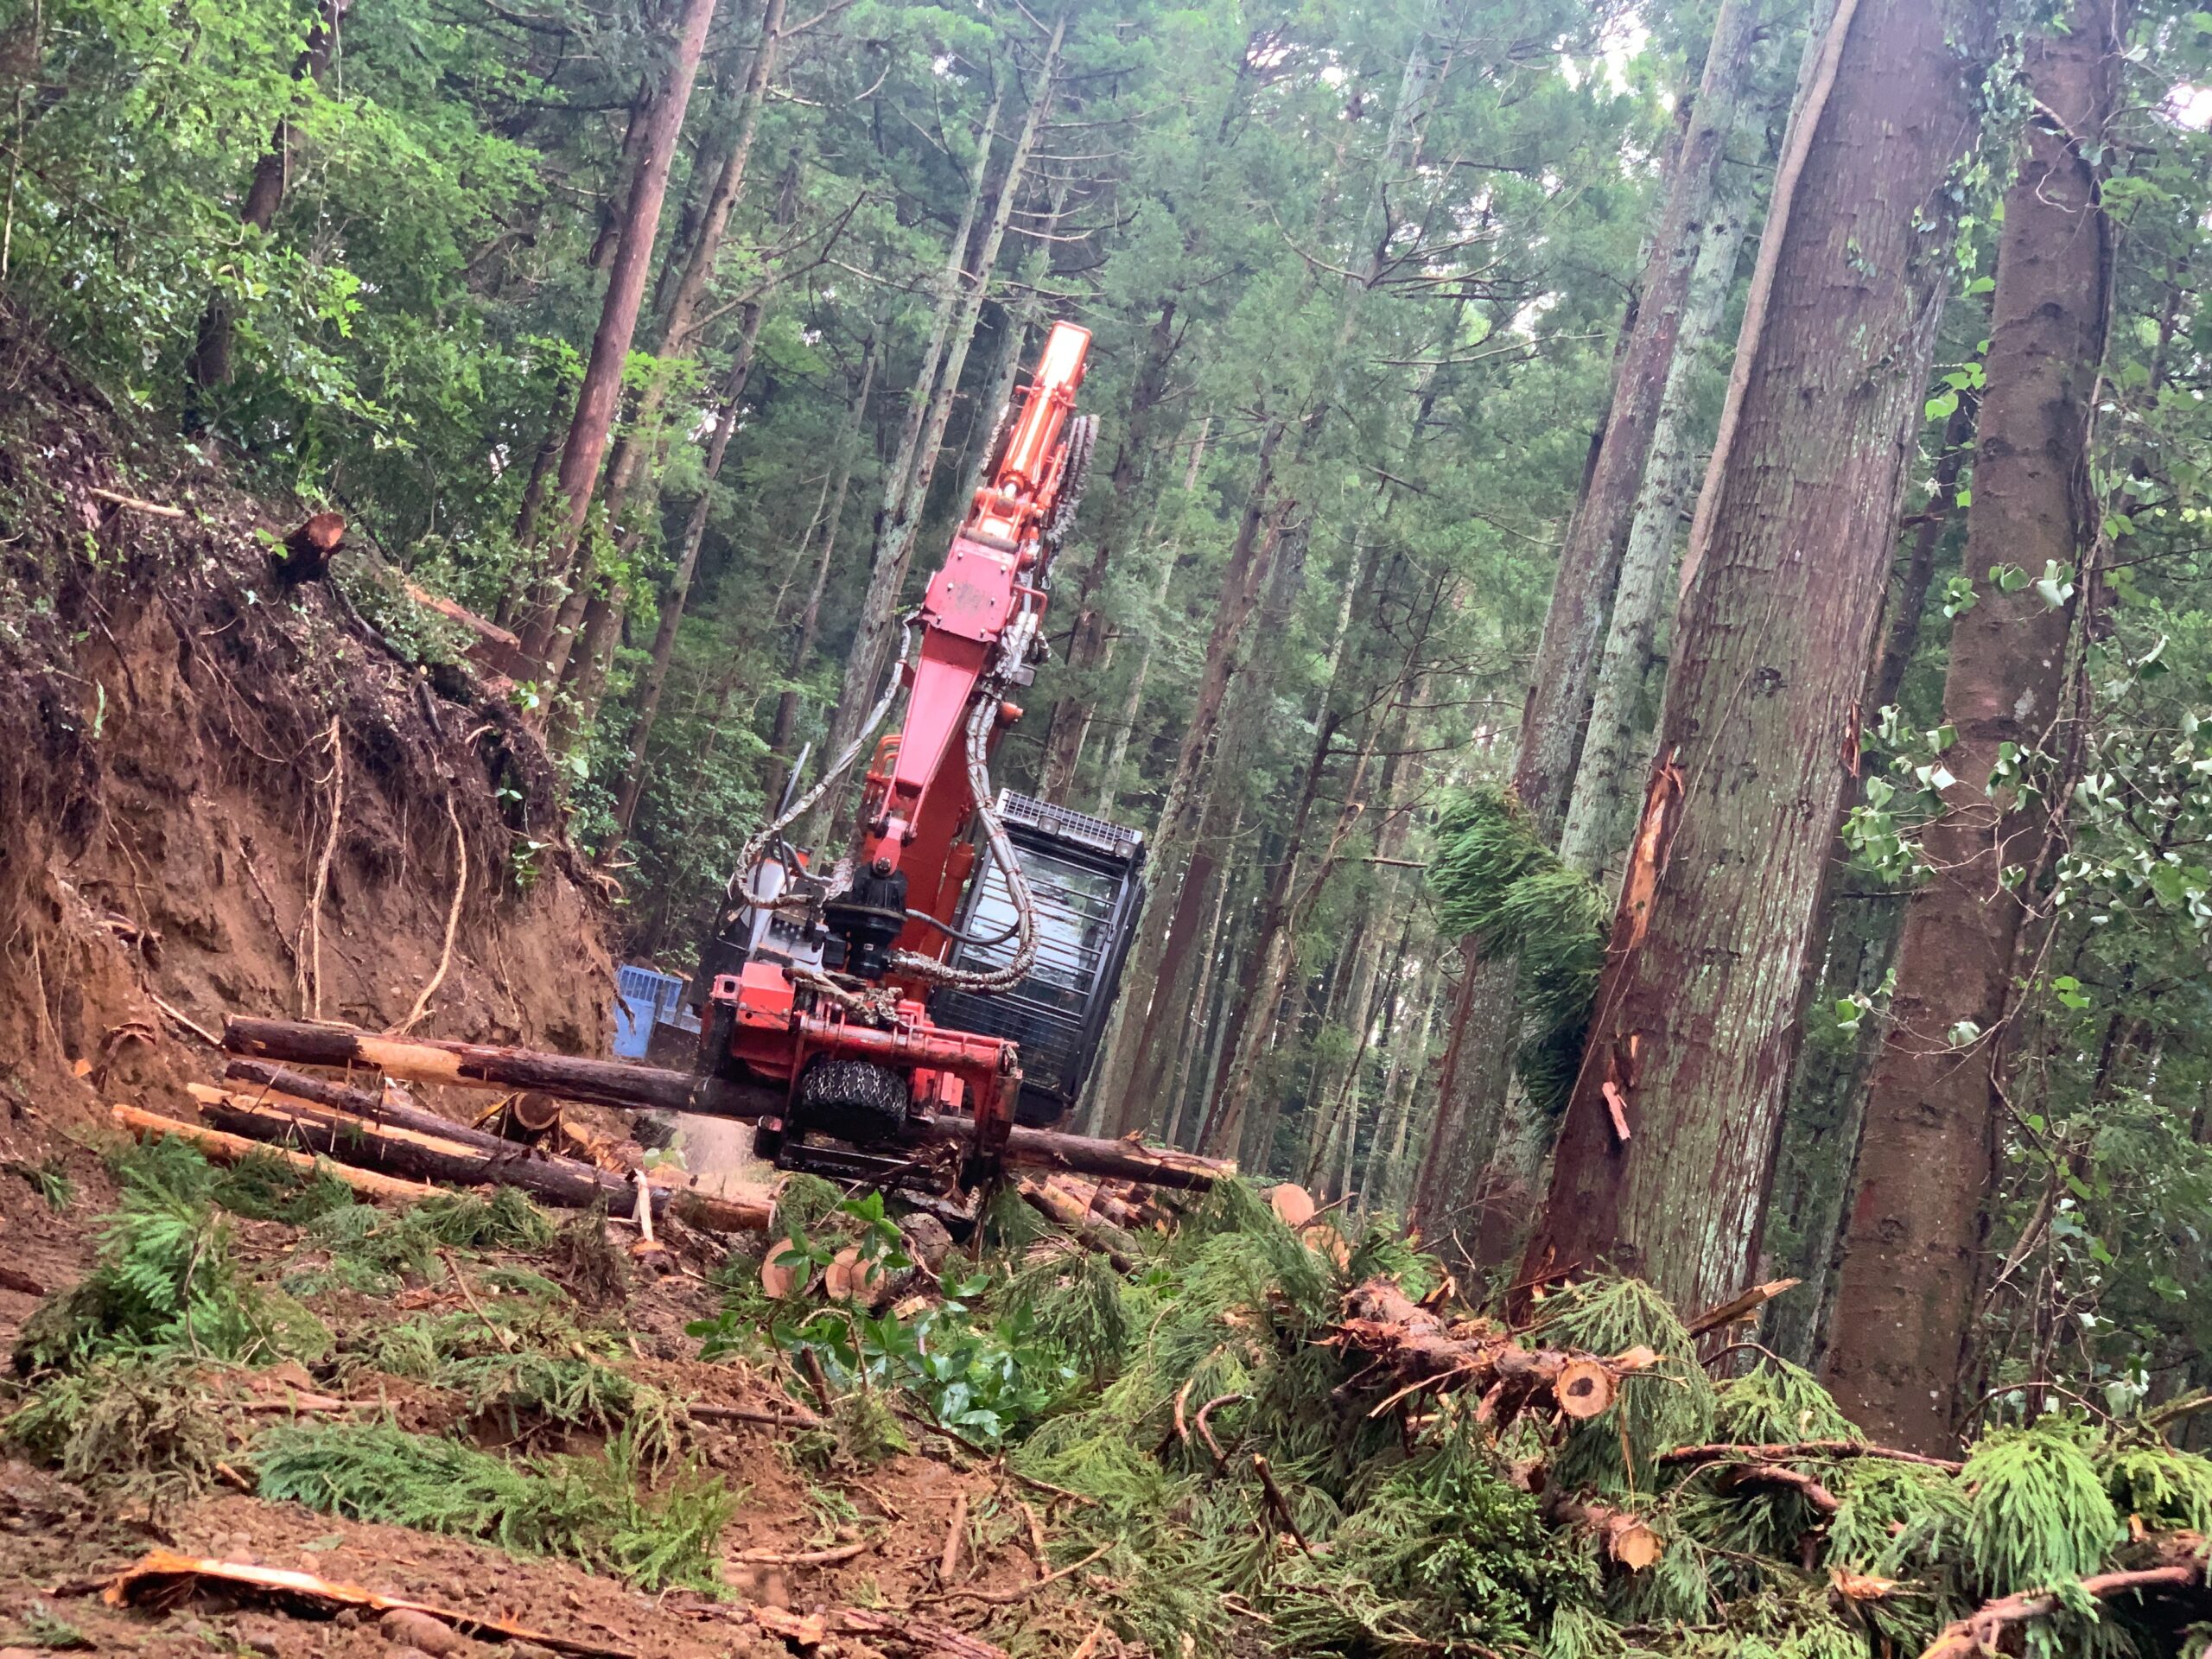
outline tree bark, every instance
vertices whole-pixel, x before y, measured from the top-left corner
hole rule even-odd
[[[1907,901],[1890,1023],[1868,1092],[1864,1142],[1839,1281],[1829,1379],[1841,1405],[1873,1434],[1929,1452],[1948,1444],[1957,1428],[1959,1383],[1997,1159],[2014,956],[2024,912],[2003,873],[2036,863],[2044,811],[2024,803],[1999,771],[2002,745],[2024,758],[2044,747],[2064,691],[2073,608],[2050,605],[2031,588],[2008,594],[1980,581],[1977,603],[1953,621],[1944,712],[1958,739],[1942,760],[1956,778],[1921,839],[1935,873]],[[2100,204],[2097,154],[2114,111],[2124,25],[2109,0],[2077,0],[2063,30],[2030,38],[2023,67],[2036,103],[2019,173],[2006,197],[1966,556],[1971,576],[2007,563],[2040,578],[2047,563],[2073,572],[2093,542],[2098,522],[2087,455],[2113,293],[2112,232]],[[1948,1034],[1963,1020],[1980,1034],[1961,1043]]]
[[[1239,664],[1243,634],[1276,558],[1282,532],[1279,509],[1271,512],[1275,455],[1285,429],[1280,420],[1268,422],[1260,444],[1254,485],[1223,570],[1204,663],[1154,837],[1153,889],[1128,951],[1122,988],[1092,1084],[1092,1118],[1115,1136],[1128,1133],[1150,1119],[1151,1105],[1128,1087],[1148,1028],[1170,928],[1178,906],[1170,899],[1185,884],[1206,804],[1201,775],[1211,767],[1232,678]]]
[[[865,345],[859,386],[853,400],[849,423],[840,449],[836,481],[823,518],[822,541],[788,665],[787,677],[796,682],[811,658],[818,638],[820,613],[837,543],[853,467],[865,423],[878,361],[877,336],[871,332]],[[780,693],[772,724],[770,747],[776,759],[776,772],[767,798],[773,800],[781,797],[791,760],[790,747],[795,730],[800,693],[794,688]]]
[[[1548,841],[1557,836],[1573,782],[1607,626],[1692,293],[1700,255],[1713,237],[1719,173],[1763,8],[1755,0],[1723,0],[1635,307],[1633,320],[1617,364],[1614,392],[1592,472],[1565,538],[1531,679],[1515,772],[1515,787],[1533,825]]]
[[[739,418],[754,359],[766,307],[756,302],[747,306],[727,385],[717,411],[702,479],[688,518],[679,553],[661,610],[646,671],[639,688],[638,713],[631,741],[631,757],[620,792],[616,815],[619,833],[607,850],[632,833],[645,776],[648,746],[668,676],[677,636],[699,558],[717,481]]]
[[[1419,1010],[1410,1043],[1393,1043],[1384,1092],[1385,1122],[1389,1125],[1387,1160],[1370,1183],[1370,1196],[1380,1184],[1381,1205],[1363,1205],[1363,1213],[1372,1213],[1378,1207],[1393,1215],[1404,1213],[1410,1191],[1408,1150],[1414,1141],[1414,1102],[1421,1095],[1427,1069],[1427,1048],[1438,998],[1433,970],[1427,968],[1416,981],[1414,1000]],[[1384,1135],[1378,1130],[1378,1147],[1384,1144]]]
[[[1045,799],[1063,803],[1074,785],[1077,766],[1096,711],[1096,695],[1088,680],[1102,665],[1109,650],[1109,627],[1101,601],[1109,561],[1125,553],[1124,535],[1135,518],[1135,493],[1148,463],[1154,414],[1167,394],[1169,368],[1182,336],[1175,326],[1178,302],[1172,296],[1162,301],[1131,385],[1127,411],[1109,477],[1111,499],[1094,533],[1096,544],[1078,584],[1062,677],[1067,690],[1055,706],[1039,775],[1039,793]]]
[[[291,124],[288,118],[279,118],[268,146],[257,160],[239,216],[241,225],[264,235],[270,232],[286,192],[290,163]],[[193,413],[197,415],[198,393],[232,382],[235,318],[228,302],[220,297],[211,300],[201,319],[188,373],[194,395]],[[341,24],[353,0],[325,0],[318,20],[312,28],[293,69],[294,83],[321,83],[339,48]]]
[[[1677,414],[1669,435],[1682,467],[1680,408],[1693,351],[1681,351],[1686,323],[1695,336],[1697,302],[1726,302],[1696,289],[1701,261],[1710,281],[1730,214],[1719,204],[1719,175],[1764,9],[1753,0],[1723,0],[1641,283],[1616,359],[1612,396],[1580,501],[1568,525],[1530,678],[1516,759],[1513,787],[1537,833],[1548,843],[1561,836],[1630,538],[1641,522],[1643,536],[1612,671],[1624,676],[1634,664],[1638,611],[1660,604],[1660,590],[1639,591],[1655,562],[1663,569],[1674,531],[1648,479],[1664,471],[1668,454],[1653,455],[1673,390]],[[1414,1214],[1432,1239],[1454,1239],[1501,1179],[1489,1166],[1501,1143],[1517,1023],[1511,1011],[1517,972],[1513,964],[1487,962],[1478,938],[1459,942],[1467,965],[1438,1079],[1440,1103],[1415,1196]],[[1630,688],[1615,680],[1605,737],[1625,744],[1614,728],[1631,716],[1642,682]],[[1597,839],[1599,797],[1586,801],[1586,849]]]
[[[569,655],[569,635],[556,635],[556,626],[561,605],[560,584],[570,578],[583,537],[648,276],[672,159],[715,7],[715,0],[684,0],[666,83],[647,111],[639,139],[636,177],[628,196],[600,317],[556,478],[563,515],[530,626],[522,631],[530,658],[543,663],[546,684],[557,685]]]
[[[964,286],[968,245],[984,197],[1004,88],[995,87],[983,121],[968,194],[939,276],[931,327],[908,397],[898,445],[883,480],[883,495],[874,515],[873,554],[856,631],[823,743],[824,759],[833,759],[852,743],[864,719],[891,640],[913,531],[902,521],[924,425],[936,397],[944,356]],[[826,802],[799,829],[801,842],[817,839],[817,827],[829,822],[833,810]]]
[[[1677,535],[1696,488],[1695,404],[1702,359],[1724,317],[1750,213],[1744,192],[1719,192],[1699,232],[1700,243],[1660,404],[1653,422],[1646,465],[1621,556],[1611,615],[1595,676],[1589,715],[1560,833],[1559,853],[1569,868],[1593,874],[1618,855],[1630,819],[1619,805],[1634,792],[1636,716],[1652,665],[1655,639],[1668,594]]]
[[[1529,1275],[1605,1262],[1643,1275],[1677,1306],[1703,1306],[1737,1293],[1750,1274],[1798,1031],[1822,874],[1837,827],[1873,630],[1950,261],[1951,169],[1976,139],[1975,84],[1991,21],[1985,0],[1844,0],[1786,145],[1760,261],[1766,287],[1747,316],[1731,395],[1686,564],[1694,574],[1678,616],[1655,771],[1580,1075],[1567,1106],[1548,1198],[1526,1262]]]

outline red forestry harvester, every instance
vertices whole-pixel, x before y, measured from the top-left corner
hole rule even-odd
[[[1096,439],[1096,418],[1074,414],[1091,338],[1087,330],[1063,322],[1052,327],[1034,377],[1002,415],[990,465],[919,607],[902,618],[898,666],[859,734],[802,796],[794,779],[779,811],[746,845],[696,982],[707,988],[700,1065],[710,1075],[780,1096],[781,1109],[759,1120],[755,1147],[781,1167],[912,1186],[944,1178],[969,1187],[995,1173],[1013,1124],[1055,1122],[1072,1104],[1096,1052],[1141,896],[1142,838],[1132,830],[991,786],[988,760],[998,734],[1021,715],[1009,695],[1034,680],[1051,565],[1072,523]],[[854,850],[824,868],[791,845],[785,833],[843,779],[904,692],[904,721],[874,747]],[[922,1148],[964,1122],[958,1169],[938,1169]]]

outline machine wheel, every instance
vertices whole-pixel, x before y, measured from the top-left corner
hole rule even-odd
[[[906,1122],[909,1093],[906,1079],[894,1071],[862,1060],[823,1058],[811,1065],[799,1079],[792,1128],[804,1132],[820,1133],[861,1147],[898,1137]]]

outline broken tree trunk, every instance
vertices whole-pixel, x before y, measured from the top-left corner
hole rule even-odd
[[[573,1160],[546,1158],[506,1142],[498,1153],[393,1124],[380,1124],[309,1103],[257,1100],[250,1095],[208,1090],[195,1091],[203,1116],[224,1131],[266,1143],[295,1145],[337,1161],[411,1179],[469,1186],[488,1184],[515,1186],[544,1201],[566,1208],[584,1208],[603,1201],[611,1214],[626,1214],[634,1204],[636,1186],[620,1176]],[[716,1198],[683,1189],[648,1186],[656,1216],[667,1215],[715,1233],[765,1231],[770,1224],[773,1203],[765,1192],[752,1200]]]
[[[749,1121],[782,1111],[786,1102],[781,1090],[671,1070],[486,1045],[378,1036],[342,1026],[235,1017],[226,1022],[223,1044],[228,1052],[289,1064],[378,1071],[406,1081],[500,1090],[528,1090],[622,1109],[655,1108]],[[1235,1170],[1235,1165],[1128,1141],[1109,1141],[1016,1126],[1009,1137],[1005,1161],[1014,1167],[1059,1171],[1202,1191]],[[965,1118],[941,1117],[918,1127],[925,1141],[958,1141],[972,1138],[972,1125]]]
[[[1955,207],[1942,182],[1979,136],[1979,108],[1969,96],[1991,35],[1989,8],[1976,0],[1862,0],[1823,40],[1817,75],[1793,127],[1777,187],[1724,418],[1686,561],[1653,779],[1617,918],[1581,1070],[1562,1120],[1552,1184],[1522,1277],[1603,1262],[1642,1275],[1675,1305],[1706,1305],[1744,1285],[1762,1228],[1781,1111],[1803,1028],[1802,1008],[1820,893],[1856,749],[1856,717],[1948,270],[1922,252],[1942,239]]]

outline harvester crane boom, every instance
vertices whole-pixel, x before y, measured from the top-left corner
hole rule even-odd
[[[1012,1125],[1023,1077],[1016,1044],[1002,1036],[933,1024],[925,1000],[935,990],[995,994],[1021,985],[1039,959],[1038,903],[988,774],[996,738],[1021,715],[1008,693],[1029,683],[1044,653],[1041,629],[1050,563],[1070,527],[1095,440],[1095,422],[1074,412],[1091,340],[1087,330],[1063,321],[1052,327],[1034,377],[1001,423],[994,455],[920,606],[903,619],[899,661],[856,741],[746,845],[719,932],[701,1054],[706,1070],[787,1090],[786,1114],[761,1121],[756,1145],[786,1166],[885,1179],[912,1176],[915,1160],[902,1154],[913,1120],[963,1112],[973,1120],[962,1185],[990,1173]],[[784,832],[842,779],[904,690],[904,721],[877,744],[866,779],[856,850],[823,873],[786,842]],[[963,929],[958,918],[980,856],[988,860],[996,932]]]

